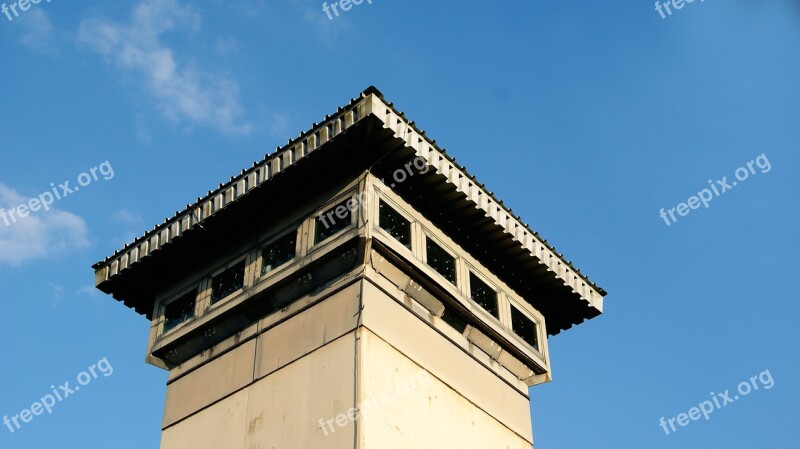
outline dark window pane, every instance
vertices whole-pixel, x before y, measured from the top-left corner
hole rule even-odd
[[[468,323],[466,319],[457,312],[446,306],[443,316],[442,314],[442,320],[452,327],[458,331],[462,333],[464,332]]]
[[[456,284],[456,269],[455,258],[428,237],[426,240],[427,264],[443,276],[452,283]]]
[[[243,287],[244,283],[245,262],[242,261],[213,278],[212,283],[212,304],[230,295]]]
[[[405,246],[410,248],[411,244],[411,223],[407,220],[399,213],[383,201],[379,202],[379,226]]]
[[[472,273],[470,273],[470,282],[471,298],[484,309],[496,317],[499,317],[498,312],[498,304],[496,291]]]
[[[512,323],[512,330],[535,349],[539,351],[538,341],[537,324],[513,306],[511,307]]]
[[[262,266],[261,275],[265,274],[273,270],[294,258],[296,254],[296,232],[290,232],[290,233],[265,247],[262,253]]]
[[[353,203],[352,199],[348,199],[326,211],[319,215],[316,220],[315,231],[315,244],[324,240],[351,225],[352,221],[352,212],[348,206],[348,202],[352,208]]]
[[[178,299],[173,301],[166,305],[164,314],[165,318],[164,330],[165,332],[170,330],[182,323],[194,317],[195,311],[196,291],[193,290]]]

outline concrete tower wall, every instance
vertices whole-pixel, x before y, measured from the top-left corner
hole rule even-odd
[[[353,428],[325,436],[318,424],[320,418],[334,416],[353,407],[355,400],[355,332],[360,288],[357,282],[235,348],[229,352],[172,381],[168,386],[161,448],[166,449],[199,449],[308,448],[353,449],[354,435]]]
[[[532,440],[527,389],[522,383],[512,384],[498,374],[495,367],[486,366],[412,310],[371,281],[372,273],[344,287],[336,284],[329,289],[337,292],[260,334],[256,328],[250,340],[226,343],[233,349],[187,372],[175,371],[167,390],[162,449],[275,448],[289,449],[418,448],[467,447],[477,449],[495,449],[500,441],[507,449],[530,448]]]

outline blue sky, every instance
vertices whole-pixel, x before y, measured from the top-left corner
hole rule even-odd
[[[0,14],[0,207],[12,208],[30,199],[107,161],[114,175],[102,177],[10,227],[0,222],[0,386],[0,415],[13,415],[106,356],[114,369],[13,434],[0,426],[0,448],[158,447],[166,373],[143,363],[149,322],[93,289],[92,264],[305,129],[373,84],[608,293],[604,315],[550,339],[554,382],[532,389],[532,413],[536,448],[794,448],[800,389],[796,325],[800,296],[791,282],[800,246],[797,232],[800,155],[800,3],[788,0],[698,0],[662,20],[651,1],[445,2],[374,0],[329,20],[318,1],[227,1],[149,0],[109,2],[53,0],[35,5],[11,21]],[[757,391],[667,436],[658,418],[672,418],[768,369],[775,386]],[[735,180],[735,171],[763,153],[772,169],[760,171],[667,227],[658,210],[675,208],[716,180]]]

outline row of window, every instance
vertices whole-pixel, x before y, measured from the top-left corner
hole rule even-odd
[[[353,218],[352,211],[354,204],[349,199],[334,206],[318,215],[315,221],[314,244],[318,244],[332,237],[350,226]],[[261,252],[261,265],[260,272],[262,276],[266,275],[294,259],[297,254],[297,239],[298,231],[295,229],[264,247]],[[244,288],[246,261],[242,260],[211,278],[211,305],[215,304]],[[168,303],[164,309],[164,333],[195,317],[196,303],[199,292],[197,288]]]
[[[379,211],[378,226],[406,247],[411,249],[411,221],[407,219],[399,212],[391,207],[388,203],[381,199],[379,203]],[[455,286],[458,285],[456,262],[456,258],[429,236],[425,234],[425,255],[427,265]],[[500,314],[497,291],[470,270],[469,275],[469,289],[471,299],[488,313],[499,320]],[[537,323],[512,304],[511,309],[511,330],[531,346],[538,351],[539,347],[538,328]]]
[[[314,246],[325,241],[352,225],[355,200],[351,197],[315,216],[314,226]],[[260,274],[264,276],[291,261],[297,256],[298,245],[297,236],[299,230],[295,229],[270,243],[261,250],[261,261]],[[246,261],[242,260],[212,277],[211,282],[211,305],[215,304],[244,288],[246,265]],[[411,221],[381,199],[379,203],[379,227],[407,248],[411,249]],[[425,234],[425,251],[426,263],[445,279],[454,285],[458,286],[456,260],[454,256],[430,237]],[[164,325],[163,332],[167,332],[194,317],[199,289],[195,289],[168,303],[164,309]],[[493,317],[500,320],[500,310],[497,291],[470,270],[468,284],[471,299]],[[538,328],[537,323],[512,304],[511,309],[511,330],[536,350],[539,350]]]

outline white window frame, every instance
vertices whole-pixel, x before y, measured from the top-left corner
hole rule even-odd
[[[376,188],[376,199],[374,223],[375,223],[374,229],[383,236],[397,243],[397,244],[413,254],[416,228],[415,227],[416,220],[408,214],[394,201],[390,199]],[[410,238],[409,247],[407,247],[401,242],[393,236],[386,230],[381,227],[380,222],[380,202],[384,202],[396,212],[409,222],[410,233],[409,238]]]
[[[466,268],[466,274],[464,282],[465,286],[465,296],[474,307],[482,314],[493,319],[499,324],[505,328],[502,318],[504,314],[503,309],[504,305],[501,296],[503,296],[503,291],[499,288],[485,276],[480,273],[480,270],[475,269],[471,264],[465,262]],[[470,275],[473,275],[478,278],[488,286],[495,291],[498,312],[498,316],[493,315],[472,299],[471,288],[471,280]]]
[[[520,305],[516,300],[511,299],[509,302],[508,317],[508,325],[507,327],[510,334],[526,347],[541,355],[545,359],[545,354],[546,338],[543,338],[543,333],[544,329],[543,322],[537,315],[529,310],[529,307]],[[537,341],[539,347],[538,349],[533,347],[513,330],[512,312],[511,308],[515,308],[520,312],[531,320],[535,324]]]
[[[458,290],[463,294],[463,274],[459,274],[462,270],[461,258],[452,249],[449,245],[445,244],[439,239],[430,235],[433,234],[423,227],[422,252],[422,257],[420,258],[425,265],[433,272]],[[437,271],[428,263],[427,244],[428,239],[430,239],[447,253],[454,259],[455,267],[455,280],[452,282]]]

